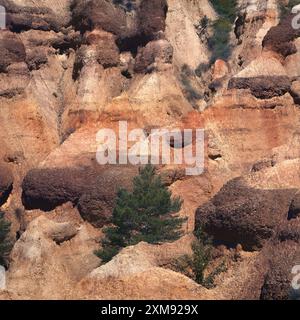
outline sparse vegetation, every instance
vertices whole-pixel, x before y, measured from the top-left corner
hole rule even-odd
[[[209,41],[209,47],[212,52],[211,60],[211,64],[215,62],[215,60],[219,58],[224,59],[228,59],[231,53],[231,49],[229,45],[230,35],[234,21],[235,21],[237,12],[236,13],[237,1],[235,0],[210,0],[211,3],[219,17],[212,25],[213,29],[213,34]]]
[[[209,18],[205,15],[205,16],[201,18],[199,22],[195,25],[195,27],[197,31],[197,33],[201,40],[203,41],[207,40],[208,36],[207,32],[208,28],[211,24],[211,22]]]
[[[212,248],[211,242],[212,242],[211,238],[207,237],[204,232],[200,231],[202,230],[197,230],[195,233],[196,239],[193,244],[192,247],[193,251],[192,268],[195,277],[195,281],[200,284],[204,285],[206,281],[205,280],[204,272],[209,264],[211,260],[212,252]]]
[[[196,26],[197,32],[200,38],[201,38],[204,33],[207,40],[206,40],[209,48],[211,52],[211,57],[208,65],[201,64],[195,71],[198,77],[204,72],[218,59],[228,59],[231,53],[230,40],[230,34],[237,15],[237,0],[210,0],[211,4],[218,15],[218,20],[212,21],[205,16],[202,18]],[[208,28],[212,30],[211,32],[208,32]]]
[[[10,252],[12,245],[10,239],[9,240],[10,226],[11,224],[7,221],[5,220],[4,215],[1,211],[0,213],[0,265],[6,265],[8,256]]]
[[[193,72],[188,65],[183,65],[181,69],[181,75],[180,73],[181,81],[182,85],[183,85],[186,97],[189,102],[195,107],[196,107],[196,104],[197,100],[204,98],[202,96],[192,84],[191,81],[192,76],[193,78]]]
[[[183,222],[187,220],[177,216],[182,204],[182,200],[178,198],[171,199],[171,192],[162,183],[153,166],[148,165],[140,170],[140,175],[134,178],[132,192],[122,189],[118,193],[115,207],[113,212],[112,221],[112,226],[108,227],[104,230],[105,236],[102,242],[102,249],[96,252],[96,255],[101,258],[103,263],[110,261],[122,248],[136,244],[142,241],[154,244],[177,240],[181,235],[181,229]]]
[[[226,271],[227,269],[226,265],[224,261],[220,264],[212,271],[207,275],[204,274],[212,260],[212,251],[213,253],[212,239],[205,234],[200,228],[195,233],[196,239],[192,245],[193,255],[191,256],[185,255],[174,261],[172,266],[176,271],[184,274],[203,286],[209,289],[214,287],[215,278],[221,273]]]
[[[195,71],[195,74],[199,77],[201,77],[201,75],[209,70],[210,66],[209,64],[208,64],[203,63],[199,64]]]

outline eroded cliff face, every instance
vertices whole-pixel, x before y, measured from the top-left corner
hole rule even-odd
[[[0,293],[4,299],[43,298],[61,298],[120,299],[124,298],[189,299],[282,299],[288,296],[290,271],[299,256],[300,118],[300,31],[292,27],[293,15],[286,1],[267,0],[239,1],[232,15],[224,22],[216,8],[207,0],[135,0],[130,1],[94,0],[0,0],[7,12],[7,30],[0,30],[0,199],[1,209],[12,223],[12,236],[15,241],[7,274],[7,291]],[[130,165],[100,166],[96,160],[97,143],[96,134],[102,127],[117,130],[119,120],[127,121],[129,128],[142,128],[147,132],[152,128],[205,129],[205,171],[200,176],[185,176],[183,167],[178,165],[159,166],[159,170],[174,195],[179,195],[185,200],[180,214],[189,219],[184,228],[185,236],[176,243],[157,246],[142,243],[124,250],[107,265],[102,266],[93,252],[99,245],[102,227],[109,224],[116,191],[121,186],[130,188],[139,167]],[[168,267],[174,259],[190,252],[195,225],[201,225],[221,243],[221,255],[228,260],[227,271],[218,276],[215,288],[209,290]],[[223,48],[217,40],[218,25],[230,21],[228,33],[222,34]],[[240,259],[231,259],[236,250],[230,247],[241,246]],[[280,276],[274,274],[273,264],[280,265]],[[289,9],[283,14],[283,6]]]

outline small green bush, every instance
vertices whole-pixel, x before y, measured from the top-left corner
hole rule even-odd
[[[184,89],[185,95],[187,99],[193,106],[193,107],[197,107],[196,103],[198,100],[203,98],[203,97],[193,85],[191,82],[191,78],[194,76],[193,72],[187,64],[183,65],[181,69],[180,79]]]
[[[213,31],[213,35],[208,41],[209,47],[212,53],[210,64],[212,64],[219,58],[224,59],[228,59],[231,53],[231,49],[229,45],[230,38],[230,34],[232,27],[237,15],[237,0],[210,0],[213,7],[219,17],[212,25]]]
[[[210,238],[199,228],[199,229],[195,231],[196,240],[193,243],[192,248],[193,252],[192,263],[192,269],[195,277],[195,281],[200,284],[204,285],[205,283],[205,278],[204,273],[209,264],[211,260],[213,247],[212,246],[212,239]]]
[[[211,63],[214,63],[217,59],[221,58],[222,59],[228,59],[230,55],[231,51],[231,49],[229,45],[230,36],[231,28],[232,30],[232,25],[230,21],[225,18],[220,18],[213,23],[213,27],[214,31],[213,35],[209,40],[209,47],[212,53],[211,59]]]
[[[224,261],[219,265],[211,272],[205,277],[205,272],[207,268],[212,261],[212,253],[213,251],[212,238],[208,237],[205,232],[204,233],[200,227],[195,233],[196,239],[192,245],[193,254],[191,256],[185,255],[177,259],[173,262],[171,267],[176,271],[181,273],[189,277],[198,283],[205,287],[209,289],[215,287],[215,278],[221,273],[226,271],[227,269],[226,265]]]
[[[211,3],[214,9],[219,16],[221,16],[226,19],[233,24],[235,20],[236,16],[237,6],[237,0],[210,0]]]
[[[10,222],[9,222],[4,219],[4,215],[1,211],[0,214],[0,265],[6,265],[7,259],[11,250],[12,246],[11,242],[9,238],[10,228],[11,225]]]

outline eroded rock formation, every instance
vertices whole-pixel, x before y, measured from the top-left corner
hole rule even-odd
[[[7,291],[0,295],[4,299],[43,298],[142,299],[290,299],[291,269],[299,256],[300,130],[300,34],[291,25],[294,15],[280,11],[287,1],[269,0],[240,1],[234,12],[235,20],[224,18],[228,31],[222,40],[223,47],[216,46],[215,40],[225,29],[213,29],[224,22],[215,6],[207,0],[135,0],[129,1],[97,0],[0,0],[7,12],[7,29],[0,31],[0,198],[1,210],[12,224],[11,235],[15,242],[10,258]],[[128,129],[142,128],[149,140],[151,128],[205,129],[204,173],[198,176],[186,176],[183,165],[161,165],[158,169],[173,194],[185,200],[179,215],[189,218],[184,227],[185,236],[175,243],[155,246],[143,243],[125,249],[108,264],[99,267],[100,261],[93,253],[99,246],[102,227],[109,225],[116,192],[121,187],[130,188],[139,166],[119,165],[98,165],[96,154],[99,143],[96,138],[98,130],[109,127],[117,133],[119,120],[128,122]],[[215,240],[215,248],[227,262],[227,271],[217,276],[215,289],[207,289],[169,267],[173,260],[191,252],[192,233],[200,224]],[[184,147],[171,141],[172,150]],[[232,258],[238,252],[238,259]]]

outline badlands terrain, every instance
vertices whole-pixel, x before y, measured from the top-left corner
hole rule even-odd
[[[299,1],[277,0],[238,0],[230,12],[220,10],[235,1],[182,0],[0,0],[6,11],[6,29],[0,30],[0,204],[6,220],[10,221],[13,246],[6,267],[6,289],[0,292],[0,299],[290,299],[292,268],[300,262],[300,30],[291,25],[296,16],[291,10]],[[130,128],[143,128],[146,132],[153,128],[205,128],[205,169],[200,176],[187,176],[180,165],[160,165],[158,170],[174,196],[178,195],[185,201],[179,215],[187,217],[182,238],[172,243],[152,245],[143,242],[124,249],[105,266],[93,252],[100,247],[103,226],[109,225],[117,188],[122,187],[130,188],[139,167],[128,165],[99,165],[96,160],[97,143],[96,134],[102,128],[117,129],[119,120],[127,121]],[[204,287],[171,266],[174,260],[191,253],[194,229],[201,224],[215,242],[215,260],[225,259],[227,270],[217,275],[213,289]]]

